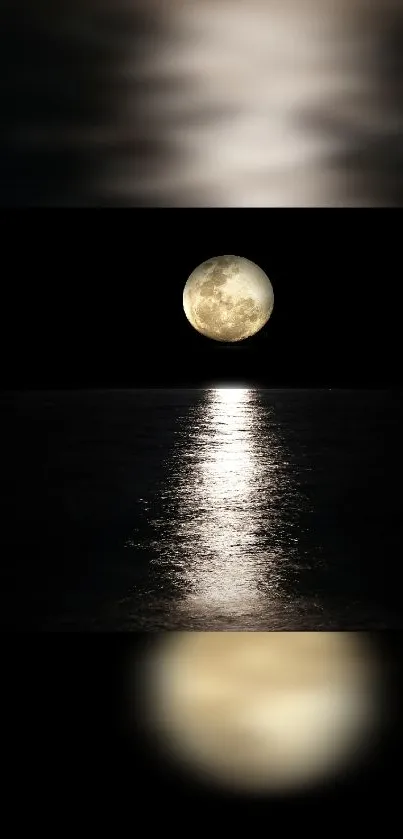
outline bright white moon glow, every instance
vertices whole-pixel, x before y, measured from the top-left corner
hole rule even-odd
[[[149,673],[149,710],[154,736],[169,756],[200,777],[222,787],[246,793],[291,792],[322,782],[350,765],[370,742],[379,716],[379,677],[374,653],[362,634],[343,632],[231,633],[181,632],[162,639],[154,652]]]
[[[273,310],[274,300],[273,288],[266,274],[256,264],[245,258],[231,255],[210,258],[195,269],[188,279],[183,292],[183,305],[186,316],[193,327],[205,336],[218,341],[237,342],[255,334],[267,323]]]

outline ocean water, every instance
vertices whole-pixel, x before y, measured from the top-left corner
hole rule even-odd
[[[0,398],[3,421],[1,491],[3,510],[1,612],[4,627],[67,631],[196,630],[242,630],[355,629],[400,627],[401,501],[401,442],[402,410],[399,394],[384,391],[221,389],[161,389],[8,393]]]

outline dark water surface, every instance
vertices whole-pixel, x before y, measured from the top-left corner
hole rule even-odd
[[[331,390],[193,389],[146,389],[142,390],[4,394],[1,400],[3,422],[1,483],[4,520],[2,531],[2,623],[11,628],[114,630],[204,629],[251,630],[381,628],[402,626],[400,599],[402,463],[401,450],[402,410],[398,393]]]

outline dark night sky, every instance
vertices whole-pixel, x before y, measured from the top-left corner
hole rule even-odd
[[[398,210],[142,210],[66,210],[17,212],[3,217],[3,265],[10,264],[9,276],[3,287],[2,324],[3,387],[169,386],[232,382],[273,386],[400,386],[400,243]],[[266,271],[274,286],[275,304],[270,322],[258,335],[236,345],[223,345],[200,336],[186,320],[182,306],[182,289],[191,271],[204,259],[224,253],[240,254],[256,262]]]

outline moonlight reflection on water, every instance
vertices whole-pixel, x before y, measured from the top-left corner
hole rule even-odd
[[[393,393],[304,390],[237,389],[151,389],[109,392],[25,393],[2,400],[9,426],[3,441],[14,453],[2,477],[3,498],[9,498],[19,527],[4,535],[9,558],[4,567],[10,581],[4,591],[4,609],[12,625],[61,629],[121,630],[320,630],[401,628],[399,564],[401,533],[396,482],[401,477],[401,401]]]
[[[281,607],[283,564],[289,564],[295,547],[293,524],[283,514],[297,499],[297,491],[287,472],[287,452],[277,432],[274,421],[269,423],[256,391],[241,388],[231,389],[206,390],[204,400],[193,408],[190,422],[179,437],[173,460],[168,490],[169,501],[172,506],[171,527],[175,529],[176,539],[169,531],[167,539],[161,534],[155,566],[170,577],[177,593],[177,608],[182,618],[232,622],[246,626],[262,610],[269,613]]]

